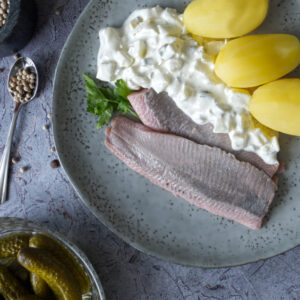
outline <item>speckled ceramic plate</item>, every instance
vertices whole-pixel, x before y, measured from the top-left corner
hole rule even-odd
[[[54,91],[53,109],[54,134],[59,157],[66,173],[82,200],[99,219],[114,232],[137,249],[162,259],[182,264],[205,267],[216,267],[237,265],[255,261],[276,255],[300,244],[300,139],[284,135],[280,136],[281,148],[280,158],[286,162],[287,170],[280,178],[279,190],[270,213],[263,228],[257,232],[231,221],[213,215],[198,208],[152,184],[147,180],[129,169],[108,151],[104,145],[104,130],[97,131],[95,117],[85,112],[86,108],[84,85],[82,78],[83,73],[96,74],[96,57],[99,46],[98,31],[102,26],[119,26],[134,9],[158,4],[164,7],[173,7],[182,11],[188,1],[162,0],[112,0],[106,1],[92,0],[81,16],[64,47],[57,69]],[[288,32],[300,36],[300,1],[281,1],[270,1],[270,12],[259,32]]]

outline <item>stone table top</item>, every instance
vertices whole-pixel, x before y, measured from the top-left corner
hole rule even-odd
[[[38,0],[39,25],[29,45],[21,51],[21,55],[31,57],[37,64],[41,74],[40,98],[25,106],[21,113],[16,132],[11,156],[18,156],[22,159],[11,167],[10,180],[9,201],[0,207],[0,217],[22,217],[45,225],[64,234],[78,245],[87,255],[98,273],[108,299],[156,299],[184,299],[188,300],[215,299],[300,299],[300,246],[286,253],[267,260],[239,267],[220,269],[206,269],[186,267],[164,262],[139,252],[128,245],[107,229],[87,210],[75,193],[62,169],[51,169],[50,162],[56,158],[56,153],[49,150],[54,146],[51,121],[46,115],[51,114],[52,90],[55,69],[62,47],[76,20],[89,0]],[[12,116],[12,103],[5,87],[9,68],[14,62],[13,56],[0,60],[0,68],[6,68],[0,76],[0,154],[3,151],[9,126]],[[29,167],[23,174],[18,170],[22,167]],[[43,129],[44,125],[50,126],[48,130]]]

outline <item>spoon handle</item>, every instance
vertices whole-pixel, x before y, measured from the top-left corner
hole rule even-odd
[[[3,204],[6,200],[7,194],[8,172],[9,168],[10,154],[11,146],[18,116],[20,109],[22,105],[21,103],[17,103],[14,110],[13,118],[11,123],[7,140],[4,151],[3,152],[0,164],[0,195],[1,199],[0,204]]]

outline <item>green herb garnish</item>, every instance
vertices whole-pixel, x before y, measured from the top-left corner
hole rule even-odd
[[[85,80],[85,86],[87,94],[87,105],[88,103],[87,111],[95,115],[100,117],[97,123],[97,129],[99,129],[110,122],[111,119],[114,112],[119,112],[123,114],[130,114],[138,118],[138,115],[134,111],[128,99],[128,95],[132,93],[132,90],[128,88],[126,83],[124,80],[120,79],[115,82],[115,88],[99,88],[96,83],[92,78],[85,74],[83,76]]]

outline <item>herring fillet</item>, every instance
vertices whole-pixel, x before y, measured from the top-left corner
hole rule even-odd
[[[253,229],[259,229],[274,197],[277,186],[268,175],[248,163],[239,161],[232,155],[218,148],[205,145],[201,145],[184,138],[170,134],[156,132],[139,123],[134,122],[123,117],[116,117],[112,122],[112,127],[107,128],[105,144],[114,154],[131,168],[148,179],[155,184],[165,189],[195,205],[214,214],[229,218]]]
[[[232,149],[230,139],[228,134],[218,133],[213,133],[213,127],[211,124],[201,125],[197,124],[180,109],[179,109],[174,101],[170,98],[166,92],[157,93],[152,89],[144,89],[140,91],[132,93],[128,98],[132,106],[140,118],[144,125],[161,132],[167,132],[187,138],[197,143],[218,147],[226,151],[235,155],[238,160],[248,162],[250,163],[259,169],[264,171],[271,177],[277,172],[279,164],[270,165],[265,163],[257,154],[246,151],[236,151]]]

